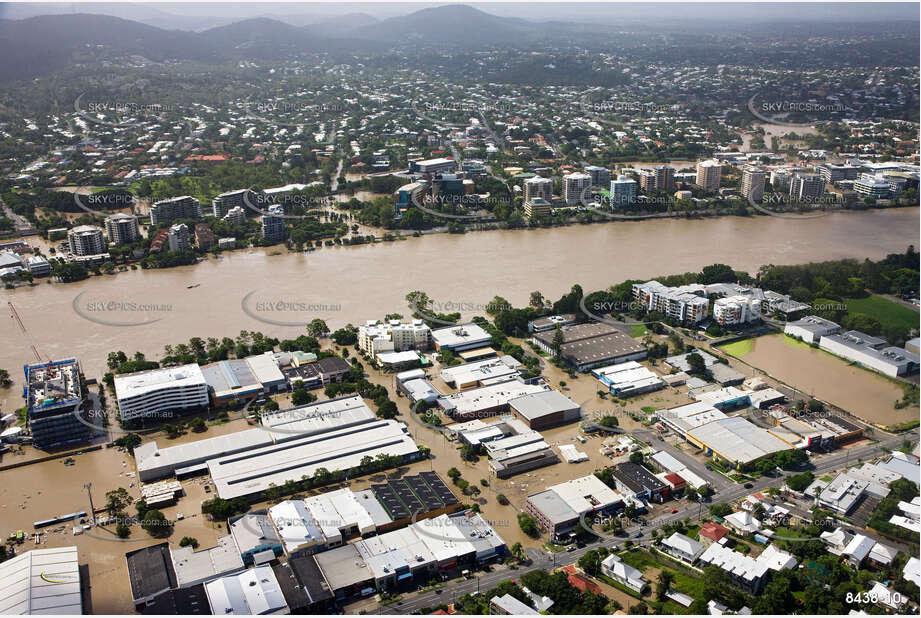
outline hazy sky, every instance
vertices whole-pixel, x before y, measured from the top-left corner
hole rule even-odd
[[[588,3],[530,2],[464,2],[492,14],[542,21],[557,20],[615,23],[619,20],[653,19],[680,20],[753,21],[766,22],[801,20],[848,21],[919,20],[918,3],[700,3],[648,3],[636,2]],[[173,28],[196,28],[211,20],[223,21],[265,16],[297,16],[298,21],[309,21],[313,18],[357,12],[362,12],[381,18],[397,16],[423,8],[447,3],[423,2],[344,3],[340,2],[295,3],[277,2],[253,3],[248,2],[144,3],[76,3],[0,3],[0,18],[19,19],[41,14],[74,13],[102,13]]]

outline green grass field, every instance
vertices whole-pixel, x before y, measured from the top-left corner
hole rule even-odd
[[[630,336],[636,338],[644,336],[648,331],[645,325],[641,324],[635,324],[630,326]]]
[[[918,328],[919,322],[919,313],[898,303],[878,295],[872,295],[865,298],[850,298],[844,300],[848,313],[861,313],[877,319],[883,326],[903,326],[910,329]]]
[[[735,357],[743,357],[752,351],[753,347],[753,339],[745,339],[723,345],[718,347],[728,354]]]

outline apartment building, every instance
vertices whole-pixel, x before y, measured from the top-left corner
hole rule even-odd
[[[227,211],[221,220],[237,225],[244,225],[246,221],[246,211],[243,207],[236,206]]]
[[[117,213],[106,218],[105,223],[106,233],[109,241],[116,245],[123,245],[132,243],[138,240],[140,236],[138,220],[136,216],[123,213]]]
[[[611,173],[609,169],[598,166],[586,166],[583,171],[590,176],[592,186],[597,187],[607,187],[611,181]]]
[[[372,356],[385,352],[432,349],[433,341],[431,328],[419,319],[415,319],[408,323],[404,323],[399,320],[391,320],[385,323],[374,320],[367,321],[365,325],[359,327],[358,338],[359,349]]]
[[[844,164],[839,164],[827,163],[816,167],[816,169],[826,183],[836,183],[843,180],[856,180],[858,176],[858,167]]]
[[[759,320],[761,316],[761,300],[751,296],[741,295],[718,298],[714,303],[713,312],[713,316],[717,323],[723,326],[753,322]]]
[[[766,171],[759,168],[748,166],[743,171],[741,186],[741,192],[743,197],[753,202],[757,203],[761,202],[764,192],[766,176]]]
[[[286,236],[286,229],[283,208],[278,205],[274,205],[269,208],[269,214],[261,216],[261,233],[264,239],[269,242],[276,242],[283,241]]]
[[[540,197],[537,197],[524,201],[524,213],[526,217],[545,216],[549,216],[551,213],[551,204],[546,200]]]
[[[538,176],[524,180],[523,187],[523,200],[526,203],[535,198],[540,198],[548,202],[552,201],[553,180],[549,178],[545,178]]]
[[[721,174],[721,165],[719,161],[713,159],[698,162],[696,168],[696,179],[695,184],[710,192],[716,192],[719,190]]]
[[[691,285],[672,288],[664,285],[657,281],[650,281],[645,283],[634,284],[632,289],[633,297],[644,305],[648,311],[657,311],[672,319],[684,323],[698,323],[702,321],[708,316],[709,304],[704,286],[698,285]]]
[[[255,203],[255,194],[251,191],[247,189],[224,192],[212,199],[212,213],[215,218],[223,218],[232,208],[246,208],[246,200],[253,204]]]
[[[637,182],[628,176],[620,175],[615,181],[610,182],[611,203],[613,207],[623,207],[631,205],[636,202],[637,190]]]
[[[184,224],[179,224],[170,226],[168,238],[169,251],[186,251],[191,249],[191,236],[188,227]]]
[[[181,196],[156,202],[150,207],[151,226],[156,227],[162,224],[167,224],[177,219],[201,219],[201,208],[200,203],[196,198],[189,196]]]
[[[107,253],[107,244],[103,235],[103,230],[97,226],[89,225],[82,225],[73,228],[68,231],[68,240],[70,251],[74,256],[91,256]]]
[[[563,176],[563,195],[564,201],[567,206],[575,206],[581,204],[583,199],[588,197],[588,192],[592,186],[591,175],[583,173],[574,173]]]
[[[791,179],[789,194],[791,200],[802,202],[817,202],[824,195],[825,189],[825,182],[819,174],[809,174],[797,173]]]

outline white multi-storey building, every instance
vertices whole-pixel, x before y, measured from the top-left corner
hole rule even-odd
[[[523,201],[526,203],[535,198],[540,198],[551,203],[552,197],[553,182],[552,179],[535,176],[524,181]]]
[[[262,224],[262,235],[266,241],[275,242],[284,240],[286,235],[286,229],[283,208],[279,205],[274,205],[269,208],[268,214],[262,216],[261,220]]]
[[[763,169],[749,166],[744,169],[742,177],[741,188],[742,195],[747,199],[756,203],[761,202],[764,193],[766,173]]]
[[[721,165],[719,161],[712,159],[699,162],[696,167],[696,184],[701,187],[710,192],[715,192],[719,190],[721,174]]]
[[[614,208],[627,206],[632,204],[636,201],[637,191],[637,182],[628,176],[621,175],[615,180],[610,183],[611,204]]]
[[[115,376],[114,385],[121,418],[126,420],[161,416],[164,412],[205,407],[209,404],[208,385],[198,364],[193,363],[187,365]]]
[[[242,207],[236,206],[227,211],[227,213],[223,216],[222,220],[238,225],[243,225],[246,221],[246,211]]]
[[[403,323],[398,320],[392,320],[386,323],[381,323],[377,321],[369,321],[359,328],[358,339],[359,348],[363,351],[372,356],[385,352],[413,350],[426,350],[432,347],[433,340],[430,327],[421,320],[415,319],[409,323]]]
[[[102,229],[96,226],[90,225],[83,225],[72,228],[68,232],[68,240],[71,253],[76,256],[84,256],[99,255],[107,252],[107,245],[104,238]]]
[[[117,245],[129,244],[138,240],[140,236],[138,221],[136,216],[123,213],[117,213],[106,218],[105,223],[106,231],[109,241]]]
[[[713,312],[713,316],[717,323],[721,325],[726,325],[737,324],[756,321],[761,318],[761,300],[748,295],[739,295],[720,298],[714,302]]]
[[[168,239],[169,251],[188,251],[191,247],[191,237],[188,227],[184,224],[178,224],[170,227]]]
[[[707,317],[709,310],[709,302],[705,295],[706,291],[703,285],[690,285],[672,288],[666,286],[657,281],[651,281],[644,283],[634,284],[632,289],[633,297],[643,304],[650,311],[656,311],[679,322],[688,323],[699,323]]]
[[[573,206],[581,204],[583,199],[588,197],[587,194],[592,185],[591,175],[582,173],[574,173],[563,176],[563,198],[567,206]]]

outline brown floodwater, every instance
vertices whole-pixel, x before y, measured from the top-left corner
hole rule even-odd
[[[527,303],[530,291],[539,290],[549,299],[557,299],[577,282],[588,292],[629,279],[696,271],[713,262],[727,263],[738,269],[754,272],[763,264],[793,264],[850,257],[876,259],[918,243],[918,208],[839,213],[815,219],[798,221],[767,216],[706,219],[668,219],[571,226],[553,229],[477,232],[460,235],[438,234],[369,246],[324,248],[308,253],[296,253],[274,247],[227,252],[192,266],[158,270],[132,270],[69,284],[46,282],[1,292],[0,300],[14,302],[42,356],[54,358],[77,356],[89,377],[102,377],[107,352],[120,349],[129,354],[139,350],[156,359],[166,344],[178,344],[192,337],[236,336],[241,330],[260,331],[272,336],[292,337],[304,332],[301,325],[318,316],[332,328],[383,316],[391,311],[409,315],[405,294],[421,289],[438,303],[438,309],[450,313],[458,304],[465,318],[478,313],[497,294],[519,307]],[[0,366],[9,370],[17,385],[0,393],[3,411],[21,405],[22,364],[34,361],[27,340],[12,320],[4,320],[0,335]]]
[[[737,357],[806,394],[831,403],[867,422],[880,424],[885,426],[917,419],[919,414],[918,405],[895,410],[893,404],[902,397],[902,389],[899,383],[870,371],[851,364],[822,350],[814,349],[781,334],[774,334],[753,339],[751,351]]]

